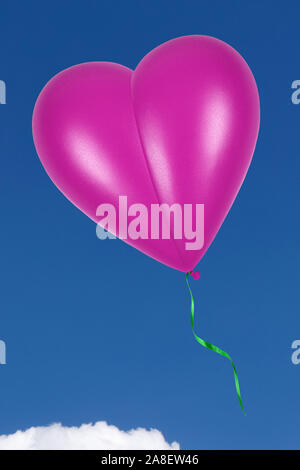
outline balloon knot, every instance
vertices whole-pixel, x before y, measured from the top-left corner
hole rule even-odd
[[[200,276],[200,271],[192,271],[189,273],[193,278],[195,280],[199,280]]]

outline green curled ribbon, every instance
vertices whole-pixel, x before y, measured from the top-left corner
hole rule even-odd
[[[186,280],[190,294],[191,298],[191,324],[193,333],[196,340],[199,343],[203,346],[229,359],[232,365],[234,374],[235,384],[237,394],[240,405],[243,412],[245,415],[245,413],[242,402],[239,383],[236,368],[231,358],[228,353],[208,342],[204,340],[197,336],[194,330],[194,300],[192,292],[189,284],[188,277],[190,273],[186,273]]]

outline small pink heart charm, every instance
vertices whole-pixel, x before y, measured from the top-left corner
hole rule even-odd
[[[191,273],[190,273],[194,280],[199,280],[200,278],[200,271],[191,271]]]

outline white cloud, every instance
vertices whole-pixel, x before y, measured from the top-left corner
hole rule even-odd
[[[0,450],[56,450],[58,449],[67,450],[158,450],[179,449],[179,444],[176,442],[169,444],[165,439],[162,433],[156,429],[147,430],[143,428],[139,428],[128,431],[123,431],[112,425],[108,425],[105,421],[101,421],[94,424],[83,424],[78,427],[69,427],[56,423],[49,426],[36,427],[32,427],[24,431],[17,431],[16,433],[8,435],[0,435]]]

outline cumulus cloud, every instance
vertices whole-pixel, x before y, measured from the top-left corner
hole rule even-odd
[[[129,431],[123,431],[112,425],[107,424],[104,420],[93,424],[83,424],[78,427],[68,427],[58,423],[47,426],[37,427],[32,427],[24,431],[20,430],[13,434],[7,435],[0,435],[0,450],[152,450],[169,450],[179,449],[179,444],[176,442],[169,444],[165,439],[162,433],[156,429],[149,430],[142,428],[133,429]]]

